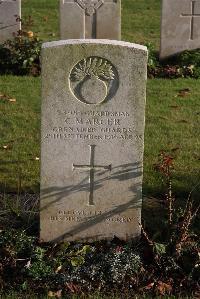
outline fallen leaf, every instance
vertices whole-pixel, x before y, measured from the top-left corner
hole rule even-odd
[[[153,282],[151,283],[150,283],[146,286],[144,288],[145,290],[149,290],[153,288],[155,283]]]
[[[200,291],[196,291],[194,295],[194,299],[199,299],[200,297]]]
[[[57,267],[57,269],[55,271],[55,273],[58,273],[62,268],[62,266],[61,266]]]
[[[50,291],[48,293],[48,297],[54,297],[54,292]]]
[[[16,102],[16,98],[12,98],[9,96],[5,94],[0,94],[0,100],[11,102]]]
[[[52,292],[54,291],[49,291],[48,293],[48,297],[52,297],[61,298],[62,296],[62,290],[58,290],[60,291]]]
[[[77,287],[74,283],[70,282],[71,283],[67,283],[65,284],[68,290],[69,289],[71,292],[72,293],[77,293],[79,290],[78,285]]]
[[[3,100],[7,100],[8,96],[4,94],[0,94],[0,99]]]
[[[186,120],[182,119],[183,120],[179,120],[176,122],[183,123],[190,123]]]
[[[156,288],[160,296],[161,295],[170,294],[172,291],[172,286],[169,284],[165,283],[161,281],[158,281],[158,283],[157,288]]]
[[[46,23],[48,20],[48,16],[44,16],[43,19]]]
[[[57,298],[61,298],[62,296],[62,290],[60,290],[56,292],[56,296]]]
[[[10,102],[16,102],[16,99],[15,98],[11,98],[7,100]]]
[[[8,145],[3,145],[2,148],[6,150],[11,149],[11,144],[6,144]]]
[[[190,95],[191,91],[189,88],[187,88],[179,90],[178,94],[174,97],[185,97],[189,95]]]
[[[188,88],[184,88],[184,89],[179,90],[179,92],[188,92],[192,91]]]

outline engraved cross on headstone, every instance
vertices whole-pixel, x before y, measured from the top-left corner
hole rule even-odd
[[[94,205],[93,197],[94,191],[94,174],[95,170],[107,170],[111,171],[112,166],[111,164],[107,166],[97,165],[96,166],[94,161],[95,151],[95,146],[97,145],[89,145],[90,149],[90,164],[86,165],[73,164],[73,170],[76,169],[89,171],[89,179],[90,189],[88,205],[90,206]]]
[[[97,11],[102,5],[111,3],[115,3],[119,0],[64,0],[64,3],[75,3],[85,11],[85,37],[86,39],[93,38],[95,39],[96,37],[97,17]]]
[[[200,17],[200,14],[199,13],[195,13],[195,6],[197,2],[198,1],[191,1],[191,14],[181,14],[182,17],[191,17],[190,30],[190,40],[194,40],[194,21],[196,17]]]

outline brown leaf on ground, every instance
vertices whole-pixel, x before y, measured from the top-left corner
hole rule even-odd
[[[17,101],[16,100],[15,98],[11,98],[9,99],[8,100],[8,101],[13,103]]]
[[[60,290],[56,292],[56,294],[57,298],[61,298],[62,296],[62,290]]]
[[[176,121],[179,123],[190,123],[186,120],[183,119],[181,120]]]
[[[71,283],[67,283],[65,284],[67,289],[72,293],[76,293],[80,292],[80,288],[76,285],[74,283],[70,282]]]
[[[151,283],[150,283],[142,289],[146,290],[150,290],[154,287],[155,283],[153,282]]]
[[[178,94],[174,97],[185,97],[191,94],[191,90],[189,88],[185,88],[180,90],[179,90]]]
[[[199,290],[195,292],[194,297],[194,299],[199,299],[200,297],[200,288],[199,286]]]
[[[48,20],[48,16],[44,16],[43,19],[46,23]]]
[[[48,297],[50,297],[61,298],[62,296],[62,290],[60,290],[56,292],[50,291],[48,293]]]
[[[168,294],[168,295],[172,292],[172,288],[171,284],[162,282],[163,281],[158,281],[158,285],[157,285],[156,289],[159,295],[164,295]]]
[[[5,150],[7,150],[11,149],[12,146],[9,144],[5,145],[4,145],[1,147]]]
[[[8,96],[5,94],[0,94],[0,100],[7,100]]]
[[[5,101],[12,102],[10,103],[15,103],[16,102],[16,98],[12,98],[9,96],[5,94],[0,94],[0,100]]]
[[[57,267],[57,269],[55,271],[55,273],[59,273],[62,268],[62,266],[61,266]]]

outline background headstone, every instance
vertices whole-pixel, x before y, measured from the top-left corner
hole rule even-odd
[[[110,39],[121,40],[121,0],[60,0],[60,31],[61,39],[79,39],[84,38],[88,39],[92,38],[97,39]]]
[[[104,40],[70,40],[48,43],[44,43],[42,51],[42,91],[43,95],[42,106],[42,125],[41,180],[41,239],[45,241],[74,240],[85,240],[110,239],[116,236],[123,239],[127,239],[140,235],[140,226],[139,228],[142,197],[143,152],[144,138],[144,122],[147,55],[146,47],[129,43]]]
[[[20,30],[21,26],[20,20],[21,16],[21,0],[0,0],[0,43],[2,43],[9,39],[12,39],[13,35],[13,33],[17,33],[18,30]]]
[[[162,59],[180,52],[188,49],[189,50],[193,49],[200,48],[200,0],[162,0],[162,12],[161,33],[161,37],[160,58]]]

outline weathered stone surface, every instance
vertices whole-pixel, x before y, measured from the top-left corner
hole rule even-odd
[[[13,35],[13,33],[17,33],[18,30],[20,30],[21,26],[19,19],[21,18],[21,0],[0,0],[0,43],[2,43],[9,39],[12,39]]]
[[[167,57],[188,49],[193,49],[200,48],[200,0],[163,0],[162,5],[162,12],[161,33],[161,37],[160,58],[163,59]]]
[[[121,0],[60,0],[60,31],[61,39],[79,39],[84,38],[88,39],[92,38],[96,39],[110,39],[121,40]]]
[[[142,188],[144,129],[144,123],[147,52],[146,47],[129,43],[104,40],[71,40],[45,43],[42,50],[42,128],[41,135],[42,141],[41,166],[41,239],[45,241],[74,240],[84,240],[111,239],[114,235],[123,239],[127,239],[140,235],[140,226],[139,228],[142,196]]]

